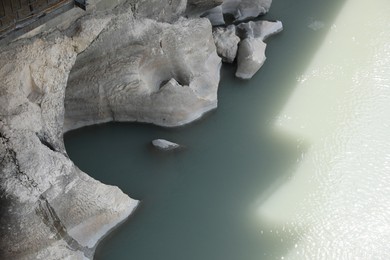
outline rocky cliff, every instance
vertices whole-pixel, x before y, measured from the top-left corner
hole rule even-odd
[[[182,125],[198,118],[204,113],[217,106],[217,93],[221,60],[217,54],[210,22],[205,18],[197,17],[207,10],[221,4],[221,0],[210,1],[196,0],[134,0],[100,1],[90,1],[89,11],[85,14],[75,10],[47,26],[39,28],[20,39],[0,48],[0,168],[0,199],[1,203],[0,220],[0,259],[79,259],[92,258],[95,245],[107,232],[129,216],[139,203],[124,194],[117,188],[100,183],[78,169],[67,156],[63,142],[64,131],[86,125],[110,121],[142,121],[167,126]],[[235,1],[238,9],[247,6],[247,1]],[[265,1],[267,9],[270,1]]]
[[[105,18],[93,18],[89,16],[78,21],[79,29],[75,34],[69,30],[60,32],[56,30],[46,35],[19,41],[2,49],[0,56],[1,63],[0,74],[2,81],[0,89],[0,155],[0,178],[1,205],[0,230],[1,234],[0,247],[0,259],[57,259],[69,257],[73,259],[81,259],[92,256],[94,246],[100,237],[128,216],[137,204],[117,188],[104,185],[79,170],[71,161],[66,154],[62,140],[65,90],[69,73],[77,57],[101,32],[110,20]]]

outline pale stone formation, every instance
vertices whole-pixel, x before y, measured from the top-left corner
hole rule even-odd
[[[259,16],[268,12],[272,3],[272,0],[224,0],[222,7],[223,14],[229,14],[233,16],[236,22],[245,20],[250,18],[254,18]]]
[[[222,11],[222,6],[218,6],[216,7],[211,9],[204,12],[201,16],[206,18],[210,20],[210,21],[213,26],[224,25],[225,23],[225,22]]]
[[[2,79],[0,87],[0,200],[1,204],[0,227],[0,259],[84,259],[92,256],[94,247],[102,236],[128,216],[138,203],[131,199],[117,188],[105,185],[91,178],[76,167],[67,156],[62,139],[62,128],[64,112],[63,104],[67,79],[78,53],[83,51],[100,33],[110,21],[110,17],[86,17],[77,22],[76,27],[63,32],[56,31],[39,37],[21,40],[3,48],[0,53],[0,78]]]
[[[282,21],[270,21],[263,20],[259,21],[251,21],[247,23],[242,23],[237,26],[237,34],[240,38],[244,39],[245,38],[255,38],[263,40],[263,41],[269,37],[278,33],[282,31],[283,30],[283,26],[281,22]]]
[[[158,149],[166,151],[174,150],[180,148],[180,145],[176,143],[174,143],[164,139],[156,139],[152,141],[153,146],[157,148]]]
[[[190,16],[198,16],[204,12],[222,4],[224,0],[187,0],[187,7],[186,14]]]
[[[224,0],[222,4],[206,11],[201,16],[209,19],[213,26],[224,25],[225,23],[238,22],[252,18],[254,18],[267,13],[269,10],[273,0]],[[225,17],[227,18],[225,21]]]
[[[65,125],[66,130],[82,126],[110,121],[129,121],[148,122],[163,126],[178,126],[193,121],[209,110],[216,108],[217,104],[217,93],[221,60],[217,55],[212,35],[211,25],[207,19],[193,19],[189,20],[182,18],[173,24],[161,23],[149,19],[135,20],[130,15],[122,15],[109,27],[99,37],[86,51],[79,55],[70,75],[66,95],[65,104],[66,108]]]
[[[264,63],[266,59],[265,53],[266,45],[261,39],[251,38],[246,38],[240,42],[237,60],[237,64],[238,64],[236,73],[236,77],[244,79],[248,79],[252,78],[255,74],[261,67]]]
[[[167,1],[155,0],[133,0],[127,2],[131,3],[131,8],[135,18],[137,19],[144,18],[150,18],[162,22],[170,22],[174,21],[180,17],[186,11],[187,5],[187,0],[171,0]]]
[[[241,24],[237,26],[237,32],[239,36],[243,39],[239,45],[237,61],[238,66],[237,67],[236,76],[243,79],[248,79],[252,78],[257,71],[261,68],[264,63],[266,59],[265,53],[266,45],[263,41],[270,36],[280,32],[283,29],[281,21],[272,22],[268,21],[260,21],[254,22],[250,22]]]
[[[213,34],[214,40],[217,50],[218,55],[221,57],[224,62],[231,63],[235,60],[237,54],[238,44],[240,42],[240,38],[236,35],[236,28],[233,24],[225,28],[223,27],[218,27],[213,29]]]
[[[217,93],[221,60],[217,55],[210,22],[206,19],[191,19],[177,18],[183,15],[191,2],[203,7],[207,6],[207,1],[197,0],[190,1],[130,0],[102,1],[90,0],[92,10],[86,15],[76,10],[65,19],[53,21],[51,28],[43,26],[19,40],[0,50],[0,177],[0,200],[1,204],[0,221],[0,259],[79,259],[92,258],[96,244],[107,232],[129,216],[139,203],[121,192],[118,188],[105,185],[91,178],[76,167],[67,156],[62,139],[63,131],[90,124],[112,121],[142,121],[167,126],[182,125],[198,118],[205,112],[217,107]],[[253,33],[253,39],[265,39],[264,35]],[[65,127],[64,122],[64,98],[66,107]],[[213,6],[221,1],[211,1]],[[247,69],[252,73],[252,65]]]
[[[183,5],[168,5],[159,1],[127,1],[118,8],[113,8],[124,0],[119,0],[114,3],[91,1],[92,10],[87,14],[72,11],[74,17],[67,15],[66,21],[56,20],[51,28],[41,27],[8,46],[2,46],[0,52],[0,201],[1,205],[0,220],[0,259],[81,259],[92,258],[96,244],[107,232],[128,217],[138,204],[115,187],[105,185],[91,178],[76,167],[67,156],[62,139],[63,131],[65,90],[72,67],[72,78],[68,81],[80,84],[69,88],[69,97],[76,97],[84,89],[88,95],[73,102],[85,105],[78,116],[82,118],[91,116],[91,123],[109,120],[142,120],[167,125],[179,125],[189,122],[217,105],[217,91],[221,61],[216,52],[208,19],[180,20],[171,24],[159,22],[142,17],[157,15],[156,19],[174,21],[184,10]],[[84,125],[70,124],[70,128]],[[107,110],[107,104],[115,104]],[[151,9],[146,8],[149,2]]]

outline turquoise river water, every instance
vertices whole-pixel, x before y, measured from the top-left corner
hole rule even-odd
[[[186,260],[327,259],[389,259],[390,253],[390,134],[390,44],[390,1],[338,0],[274,0],[271,10],[263,19],[280,20],[284,23],[284,32],[267,40],[267,62],[251,81],[234,79],[234,65],[224,65],[221,72],[218,109],[209,113],[202,119],[184,127],[174,128],[163,128],[147,124],[125,123],[111,123],[88,127],[69,132],[64,137],[68,154],[79,168],[104,183],[117,186],[131,197],[142,202],[130,218],[101,242],[96,251],[95,259]],[[149,143],[155,138],[162,138],[184,145],[184,149],[173,152],[158,152]]]

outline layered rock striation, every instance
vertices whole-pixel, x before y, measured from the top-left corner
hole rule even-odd
[[[193,121],[209,110],[216,108],[217,104],[217,93],[221,60],[216,53],[211,31],[211,26],[207,19],[193,19],[189,20],[182,18],[171,24],[157,22],[149,19],[135,20],[130,16],[126,14],[116,20],[112,26],[116,30],[105,30],[99,37],[86,51],[79,55],[70,75],[65,100],[66,111],[65,120],[65,130],[86,125],[111,121],[130,121],[147,122],[165,126],[177,126]]]
[[[267,46],[264,40],[273,35],[282,31],[283,27],[280,21],[273,22],[267,21],[260,21],[254,22],[250,21],[250,22],[241,24],[237,26],[238,34],[242,40],[239,44],[237,62],[238,66],[237,67],[236,76],[243,79],[249,79],[253,77],[256,73],[262,66],[266,59],[265,51]]]
[[[56,31],[36,38],[22,40],[2,49],[0,56],[0,77],[2,81],[0,88],[0,195],[1,205],[0,230],[1,234],[0,245],[0,259],[84,259],[92,256],[94,247],[98,241],[106,232],[125,219],[137,205],[137,201],[131,199],[117,188],[100,183],[79,170],[68,157],[65,151],[62,138],[65,90],[68,76],[78,54],[84,50],[100,33],[110,20],[106,18],[97,18],[87,17],[77,22],[78,30],[76,34],[72,29],[62,32]]]
[[[233,63],[236,57],[238,48],[238,43],[240,42],[240,38],[236,35],[236,28],[234,25],[230,25],[227,27],[218,27],[213,30],[213,35],[218,54],[222,59],[225,62],[229,63]]]
[[[130,215],[138,203],[121,192],[117,187],[107,186],[91,178],[76,167],[66,154],[62,138],[64,130],[64,108],[66,85],[70,86],[66,93],[69,101],[74,97],[88,106],[80,108],[83,117],[91,117],[93,123],[111,120],[148,120],[155,123],[176,125],[191,121],[218,104],[216,94],[219,78],[220,59],[216,54],[209,22],[205,19],[176,19],[186,10],[186,2],[182,5],[167,5],[158,1],[126,1],[120,7],[109,12],[94,10],[73,23],[66,23],[51,30],[39,29],[31,35],[0,49],[0,76],[2,80],[0,87],[0,199],[1,203],[0,222],[0,259],[81,259],[92,258],[95,245],[107,232]],[[79,121],[72,121],[73,125],[66,124],[68,129],[80,126]],[[67,102],[68,114],[72,114],[72,102]],[[88,94],[83,97],[80,93],[84,88]],[[104,111],[108,103],[116,105]],[[150,20],[151,16],[156,16],[156,20]],[[148,5],[156,8],[148,10]],[[110,116],[105,118],[107,110]]]
[[[107,186],[91,178],[76,167],[66,154],[63,139],[64,131],[91,124],[113,121],[133,121],[148,122],[164,126],[178,126],[192,121],[217,106],[217,93],[221,60],[216,51],[227,61],[233,61],[237,52],[237,44],[241,40],[238,52],[240,58],[243,38],[264,39],[264,30],[259,31],[251,24],[214,31],[214,39],[210,20],[195,17],[207,10],[221,4],[222,0],[174,0],[170,1],[150,0],[123,0],[109,1],[91,0],[89,13],[73,12],[61,21],[57,19],[51,26],[43,26],[7,46],[0,48],[0,175],[0,259],[92,259],[95,245],[107,232],[129,216],[139,203],[121,192],[117,187]],[[235,4],[242,16],[235,16],[238,20],[255,15],[245,9],[249,1],[225,1]],[[225,42],[225,37],[231,37],[231,42]],[[182,16],[193,17],[188,20]]]
[[[239,22],[250,18],[254,18],[259,16],[268,12],[272,4],[272,0],[225,0],[222,5],[222,12],[226,15],[230,15],[234,17],[234,21]]]
[[[230,25],[226,27],[216,27],[213,31],[213,35],[218,54],[224,62],[231,63],[237,58],[237,67],[236,76],[243,79],[248,79],[252,78],[265,62],[266,58],[265,52],[267,44],[263,41],[269,37],[282,31],[283,27],[281,21],[257,21],[255,22],[251,21],[247,23],[241,23],[236,26],[234,25]]]

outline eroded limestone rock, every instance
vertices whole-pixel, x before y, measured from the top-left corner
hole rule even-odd
[[[217,91],[221,61],[216,52],[209,21],[205,19],[176,19],[186,11],[188,2],[204,7],[210,4],[203,0],[184,1],[134,0],[129,1],[117,0],[108,4],[96,1],[96,7],[100,11],[84,17],[75,24],[67,22],[47,33],[21,40],[2,49],[0,53],[0,163],[0,200],[1,204],[0,221],[0,259],[83,259],[92,257],[94,244],[110,229],[126,218],[137,205],[137,201],[131,199],[117,188],[105,185],[91,178],[76,167],[67,156],[62,139],[63,129],[65,89],[66,93],[66,130],[86,125],[114,120],[150,122],[166,126],[180,125],[192,121],[217,105]],[[249,41],[241,56],[245,57],[259,48]],[[240,62],[243,67],[250,65],[246,73],[252,73],[256,64]],[[251,11],[245,11],[245,5],[238,5],[238,10],[244,10],[246,14],[236,17],[243,20]],[[253,38],[262,41],[265,37],[254,29]],[[42,27],[30,36],[43,32]],[[119,5],[109,14],[110,7]]]
[[[223,18],[222,6],[217,6],[217,7],[210,9],[203,13],[201,16],[206,18],[210,20],[210,21],[213,26],[224,25],[225,23],[224,16]]]
[[[272,0],[224,0],[222,7],[223,14],[229,14],[233,16],[236,22],[245,20],[250,18],[254,18],[259,16],[268,12],[272,3]]]
[[[224,0],[222,4],[213,8],[206,10],[201,16],[209,19],[213,26],[235,23],[246,20],[251,18],[255,18],[268,12],[272,3],[272,0]]]
[[[247,23],[242,23],[237,26],[237,35],[241,38],[243,39],[248,38],[255,38],[259,39],[263,41],[269,37],[278,33],[282,31],[283,27],[281,21],[270,21],[263,20],[259,21],[251,21]]]
[[[244,79],[248,79],[252,78],[255,73],[259,70],[264,63],[266,59],[265,53],[266,45],[261,39],[251,38],[246,38],[240,42],[237,60],[237,70],[235,76]]]
[[[79,52],[83,51],[97,37],[110,21],[110,17],[85,17],[75,24],[78,30],[72,28],[64,32],[55,31],[51,33],[30,39],[24,39],[3,48],[0,53],[0,116],[0,200],[1,204],[0,223],[0,259],[84,259],[92,256],[95,244],[109,230],[125,219],[137,205],[137,201],[131,199],[117,188],[102,184],[79,170],[66,155],[62,139],[62,130],[64,111],[64,96],[68,76]]]
[[[187,15],[194,16],[198,16],[206,11],[211,9],[222,4],[224,0],[188,0],[187,3],[187,9],[186,11]]]
[[[0,77],[2,81],[0,88],[0,200],[1,204],[0,223],[0,255],[2,259],[78,259],[91,258],[97,241],[112,228],[127,217],[137,205],[137,201],[131,199],[117,188],[101,184],[79,170],[67,156],[62,139],[63,129],[65,89],[69,83],[67,116],[72,114],[70,128],[84,125],[86,117],[89,124],[108,120],[145,121],[165,125],[181,125],[199,117],[205,112],[216,107],[219,78],[220,59],[216,53],[211,32],[211,25],[207,19],[180,20],[170,24],[144,18],[155,15],[161,16],[168,21],[174,21],[184,10],[181,5],[166,7],[156,14],[158,8],[147,9],[147,1],[130,1],[111,11],[92,12],[75,23],[66,23],[55,29],[42,33],[42,28],[30,35],[34,38],[24,38],[0,50]],[[167,5],[156,0],[155,5]],[[98,7],[105,10],[105,4]],[[72,68],[72,76],[68,80]]]
[[[65,130],[86,125],[110,121],[131,121],[148,122],[164,126],[176,126],[184,124],[198,118],[204,113],[217,107],[217,92],[221,62],[216,52],[210,24],[207,19],[194,19],[188,20],[183,18],[172,24],[162,23],[147,19],[135,20],[130,16],[123,15],[109,28],[100,35],[98,40],[79,56],[69,78],[65,103],[66,108],[65,123]],[[165,85],[173,79],[177,83]]]
[[[213,30],[213,34],[214,40],[217,50],[218,55],[221,57],[224,62],[232,63],[235,59],[237,54],[238,44],[240,42],[240,38],[236,35],[236,28],[233,24],[225,28],[222,27],[218,27]]]
[[[269,21],[259,21],[255,22],[251,21],[250,22],[241,24],[237,26],[237,33],[243,40],[239,43],[237,62],[237,67],[236,76],[243,79],[248,79],[252,78],[257,71],[261,68],[264,63],[266,59],[265,51],[266,47],[264,40],[270,36],[280,32],[283,29],[282,24],[280,21],[273,22]]]
[[[155,0],[131,0],[133,1],[126,1],[131,4],[131,9],[134,16],[137,19],[147,18],[162,22],[172,22],[176,20],[183,15],[187,8],[187,0],[171,0],[167,1]]]

